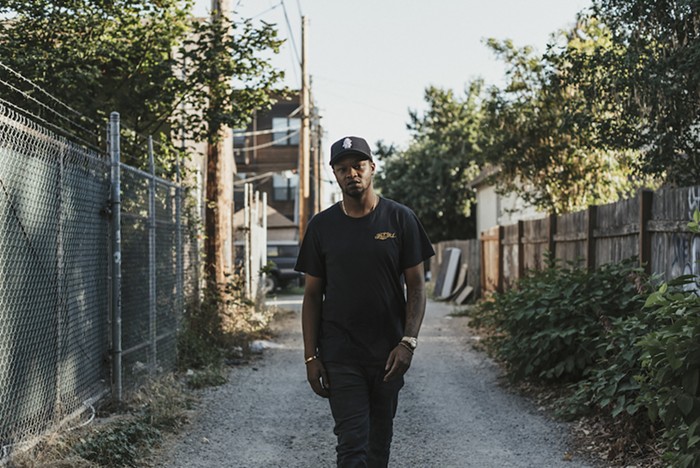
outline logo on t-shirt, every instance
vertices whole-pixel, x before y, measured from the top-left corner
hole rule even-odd
[[[396,234],[391,232],[381,232],[376,234],[374,238],[377,240],[381,240],[394,239],[396,238]]]

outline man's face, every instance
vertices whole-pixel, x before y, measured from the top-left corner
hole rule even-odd
[[[340,187],[344,194],[353,197],[360,197],[372,184],[372,179],[375,169],[375,164],[367,159],[363,159],[362,156],[348,155],[333,165],[333,172]]]

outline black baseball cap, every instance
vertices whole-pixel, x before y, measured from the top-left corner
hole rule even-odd
[[[371,150],[366,140],[360,137],[352,136],[347,136],[335,142],[331,147],[331,151],[330,166],[334,165],[339,159],[347,155],[353,154],[363,156],[363,158],[373,161]]]

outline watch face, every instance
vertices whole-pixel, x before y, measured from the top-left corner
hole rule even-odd
[[[417,346],[417,339],[413,337],[405,337],[401,340],[406,343],[413,349],[415,349]]]

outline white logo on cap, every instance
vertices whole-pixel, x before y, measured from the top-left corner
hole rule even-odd
[[[345,138],[344,142],[343,140],[343,145],[342,145],[344,149],[348,149],[352,147],[352,140],[349,138]]]

